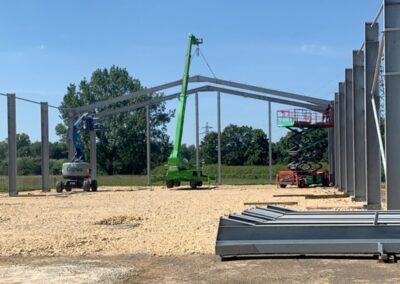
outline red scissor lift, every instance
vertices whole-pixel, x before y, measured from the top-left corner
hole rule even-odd
[[[300,136],[305,135],[316,129],[333,127],[333,117],[330,107],[323,113],[319,113],[304,109],[284,110],[279,110],[277,113],[277,125],[280,127],[286,127],[294,133],[291,137],[292,143],[295,145],[289,150],[289,154],[295,160],[288,165],[289,170],[279,171],[276,176],[276,184],[284,189],[288,185],[293,185],[300,188],[308,187],[312,185],[329,186],[330,183],[329,172],[321,170],[321,165],[312,160],[312,154],[306,153],[308,147],[311,153],[313,144],[311,141],[307,148],[301,145],[297,145],[292,141],[299,141]],[[318,168],[313,168],[312,164],[318,165]]]

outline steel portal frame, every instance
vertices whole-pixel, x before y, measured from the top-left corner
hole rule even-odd
[[[217,110],[218,132],[218,175],[217,180],[218,184],[222,183],[221,177],[222,173],[221,162],[222,164],[221,151],[221,103],[220,94],[222,93],[264,101],[268,102],[269,105],[272,102],[304,108],[319,112],[324,112],[329,106],[333,108],[334,106],[333,102],[328,100],[318,99],[301,95],[274,90],[256,86],[225,80],[203,76],[194,76],[189,78],[189,82],[212,82],[212,83],[231,87],[242,88],[246,90],[251,90],[251,92],[212,85],[206,85],[188,90],[187,95],[195,94],[197,97],[199,93],[212,92],[217,92]],[[96,102],[90,105],[69,110],[70,121],[69,125],[73,125],[73,117],[82,112],[106,107],[114,104],[117,102],[125,101],[137,97],[145,96],[154,92],[154,90],[160,91],[164,88],[170,88],[178,86],[181,82],[176,81],[164,84],[144,90],[120,97],[113,98],[105,101]],[[180,92],[169,95],[156,97],[144,102],[124,106],[113,109],[100,111],[95,115],[99,118],[110,116],[125,112],[133,111],[140,108],[148,108],[148,106],[177,98]],[[151,185],[150,152],[150,129],[149,114],[147,111],[146,120],[146,135],[147,176],[148,184]],[[329,159],[333,165],[334,154],[333,139],[329,139],[328,143],[331,150],[330,152]],[[263,93],[270,93],[275,96],[296,99],[300,101],[279,98],[253,93],[254,90]],[[96,150],[90,152],[90,157],[91,165],[96,164]],[[73,156],[73,149],[72,140],[68,139],[69,156]],[[199,132],[198,118],[196,114],[196,133]],[[95,140],[91,140],[90,149],[95,148]],[[272,160],[269,164],[269,172],[272,173]],[[198,112],[198,97],[196,100],[196,113]],[[72,127],[69,130],[69,137],[72,137]],[[92,169],[92,173],[96,175],[95,169],[95,165]],[[271,147],[271,140],[269,140],[269,150]],[[269,121],[269,130],[271,127]]]

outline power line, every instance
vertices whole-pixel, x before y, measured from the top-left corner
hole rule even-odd
[[[19,100],[31,103],[40,105],[42,103],[37,101],[36,101],[20,97],[17,97],[16,95],[16,99]],[[59,110],[60,108],[59,107],[48,104],[48,107],[52,108],[57,109]],[[3,93],[0,93],[1,97],[2,96],[8,97],[8,95]]]

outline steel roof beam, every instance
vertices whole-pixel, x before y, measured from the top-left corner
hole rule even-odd
[[[241,91],[218,87],[216,86],[207,85],[201,87],[195,88],[188,90],[187,94],[190,95],[195,93],[208,92],[214,92],[212,91],[238,96],[276,103],[300,107],[308,109],[319,112],[323,112],[326,108],[322,107],[304,103],[287,100],[269,97]],[[130,105],[107,111],[100,112],[96,116],[100,118],[134,110],[154,104],[160,103],[164,101],[171,100],[177,98],[180,94],[180,92],[169,95],[155,98],[151,100],[136,104]]]
[[[329,100],[320,99],[302,95],[291,93],[270,89],[246,84],[239,83],[231,81],[215,78],[208,77],[204,76],[197,75],[189,78],[189,82],[193,83],[197,83],[206,82],[219,85],[252,91],[271,95],[281,97],[302,101],[317,105],[326,108],[330,104]],[[164,84],[132,93],[109,99],[92,103],[92,104],[71,109],[75,113],[80,113],[93,110],[97,108],[104,107],[117,103],[129,100],[135,98],[178,86],[181,85],[182,80],[179,80]]]
[[[331,102],[328,100],[320,99],[293,93],[285,92],[256,86],[240,83],[226,80],[204,76],[198,75],[190,78],[193,79],[189,82],[206,82],[215,84],[220,85],[242,89],[263,93],[276,96],[293,99],[296,100],[303,101],[318,105],[324,105],[328,106]]]

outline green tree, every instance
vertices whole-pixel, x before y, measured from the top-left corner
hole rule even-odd
[[[16,141],[17,147],[17,156],[20,157],[28,157],[32,155],[30,147],[31,145],[31,141],[28,135],[24,133],[19,133],[21,134],[17,134],[17,143]]]
[[[190,165],[195,165],[196,159],[196,149],[195,145],[190,145],[182,144],[181,147],[181,154],[183,159],[187,160]]]
[[[49,153],[50,159],[60,160],[61,159],[67,159],[68,157],[68,152],[66,143],[58,142],[54,142],[49,144]]]
[[[306,132],[302,135],[294,139],[294,132],[288,132],[285,136],[281,137],[279,141],[273,145],[273,160],[277,163],[288,164],[297,158],[290,157],[288,151],[296,144],[301,146],[297,157],[302,156],[307,156],[307,160],[315,163],[324,162],[328,162],[328,132],[326,128],[324,129],[313,129],[312,131]]]
[[[213,164],[217,163],[217,133],[215,132],[209,132],[204,138],[201,143],[200,147],[200,151],[202,160],[207,164]]]
[[[146,166],[146,137],[145,133],[146,119],[146,114],[145,109],[138,109],[138,110],[122,113],[109,117],[103,118],[101,122],[105,125],[105,130],[96,132],[98,141],[97,146],[99,170],[109,174],[137,174],[144,173]],[[66,126],[68,122],[68,108],[72,108],[89,104],[94,102],[116,97],[143,89],[139,80],[132,78],[129,74],[126,69],[113,66],[109,69],[99,69],[94,71],[89,81],[85,79],[81,81],[78,88],[73,84],[70,84],[67,89],[67,93],[64,97],[61,105],[64,124],[56,127],[57,134],[64,140],[66,136]],[[151,124],[151,138],[152,160],[152,165],[159,165],[167,160],[169,145],[169,137],[165,134],[166,126],[174,112],[166,112],[165,103],[150,106]],[[161,95],[159,94],[151,94],[147,96],[138,97],[106,107],[96,109],[96,113],[108,110],[113,109],[131,104],[139,103]],[[87,134],[84,138],[86,146],[88,139]]]
[[[268,141],[266,133],[264,133],[264,131],[260,129],[252,129],[251,132],[251,140],[250,144],[247,149],[245,155],[246,156],[246,160],[245,164],[250,165],[264,165],[266,164],[268,160],[267,155],[268,157]]]
[[[224,129],[221,135],[221,146],[222,162],[227,165],[263,165],[267,163],[268,149],[268,140],[266,134],[260,129],[256,129],[246,126],[239,126],[230,124]],[[201,155],[205,162],[209,164],[217,163],[217,132],[211,132],[205,136],[201,144]]]
[[[5,140],[0,142],[0,160],[6,159],[8,156],[8,145],[7,140]]]

